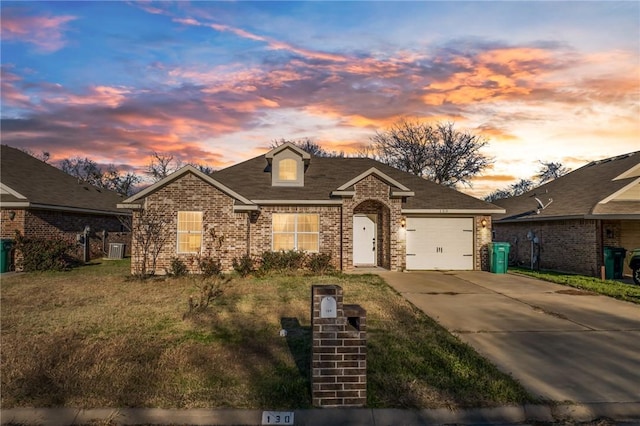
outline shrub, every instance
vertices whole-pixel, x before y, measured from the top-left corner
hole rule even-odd
[[[43,238],[26,238],[16,231],[16,242],[15,249],[22,254],[22,259],[18,261],[18,265],[24,272],[35,271],[58,271],[67,270],[79,264],[79,260],[70,254],[74,248],[74,244],[61,238],[57,237],[47,239]]]
[[[232,262],[233,269],[242,277],[245,277],[251,274],[254,270],[254,261],[252,257],[246,254],[239,258],[234,258]]]
[[[166,272],[170,275],[176,277],[184,276],[188,273],[188,269],[184,261],[176,257],[171,258],[170,269]]]
[[[268,272],[272,271],[285,272],[292,272],[301,269],[304,265],[306,256],[304,252],[293,250],[287,251],[267,251],[263,252],[261,266],[260,268],[261,272]]]
[[[310,270],[316,274],[323,275],[328,272],[332,271],[334,268],[331,262],[331,257],[332,257],[330,253],[312,253],[307,256],[306,263],[306,267]]]
[[[222,273],[222,266],[220,260],[209,257],[198,257],[197,262],[198,266],[202,273],[206,277],[219,277]]]

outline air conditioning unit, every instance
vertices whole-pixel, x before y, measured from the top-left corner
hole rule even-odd
[[[125,254],[125,244],[123,243],[109,243],[109,247],[108,258],[111,259],[123,259]]]

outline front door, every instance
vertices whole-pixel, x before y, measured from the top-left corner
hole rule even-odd
[[[376,261],[376,222],[368,216],[364,215],[357,215],[353,217],[353,260],[354,266],[375,266],[377,262]]]

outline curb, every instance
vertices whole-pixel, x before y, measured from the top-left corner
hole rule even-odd
[[[533,405],[507,406],[488,408],[453,410],[447,408],[414,410],[392,409],[367,409],[339,408],[294,410],[295,425],[304,426],[317,426],[330,425],[339,426],[364,425],[387,426],[431,424],[517,424],[527,422],[536,422],[549,423],[560,421],[587,422],[602,418],[612,419],[621,422],[640,422],[640,401],[627,403],[602,403],[555,405]],[[0,424],[57,426],[80,425],[94,423],[98,421],[121,425],[262,425],[262,410],[212,409],[194,409],[188,410],[149,408],[95,409],[54,408],[14,408],[0,410]]]

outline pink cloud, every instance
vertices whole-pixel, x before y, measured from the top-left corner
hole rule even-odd
[[[1,35],[4,40],[9,40],[25,42],[35,45],[38,49],[47,52],[54,52],[64,47],[67,42],[64,36],[66,29],[66,24],[78,18],[77,17],[68,15],[60,16],[33,16],[21,14],[20,10],[13,8],[3,9]]]

